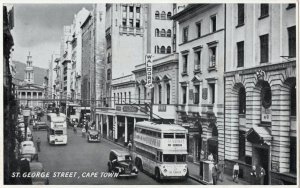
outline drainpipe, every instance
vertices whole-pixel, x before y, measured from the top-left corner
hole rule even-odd
[[[226,137],[225,127],[226,121],[225,117],[226,115],[225,111],[226,105],[225,105],[226,99],[225,101],[226,95],[226,87],[225,89],[226,85],[225,83],[226,81],[225,76],[223,76],[223,82],[224,96],[223,100],[224,100],[223,104],[224,106],[223,106],[224,122],[224,126],[223,130],[224,132],[224,164],[225,162],[225,155],[226,157],[225,152],[226,152],[225,147],[226,149],[225,145]],[[226,71],[226,18],[227,20],[226,15],[226,4],[224,4],[224,71],[223,75]]]

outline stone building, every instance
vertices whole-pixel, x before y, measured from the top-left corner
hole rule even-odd
[[[225,101],[225,159],[230,171],[234,162],[240,163],[240,176],[246,180],[250,181],[249,171],[252,165],[261,166],[265,169],[266,173],[264,184],[296,184],[296,83],[296,9],[295,4],[226,4],[226,40]]]

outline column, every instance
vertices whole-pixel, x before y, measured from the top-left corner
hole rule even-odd
[[[107,133],[107,138],[109,138],[109,118],[108,120],[109,116],[107,114],[106,117],[106,121],[107,131],[106,135]]]
[[[27,105],[28,99],[27,101],[28,97],[28,94],[26,90],[25,93],[25,100],[26,98],[25,103],[25,107]]]
[[[125,143],[129,142],[128,141],[128,120],[126,115],[125,117]]]
[[[102,136],[103,134],[103,117],[102,116],[104,115],[100,114],[100,132]]]
[[[117,116],[114,116],[114,136],[116,142],[118,138],[118,121]]]

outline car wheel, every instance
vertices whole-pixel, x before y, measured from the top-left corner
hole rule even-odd
[[[155,177],[156,181],[160,182],[161,181],[159,169],[157,168],[155,168]]]

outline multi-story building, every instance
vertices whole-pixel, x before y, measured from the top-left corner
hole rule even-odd
[[[74,17],[72,27],[72,40],[71,44],[72,48],[71,52],[72,54],[71,61],[71,68],[72,66],[71,73],[70,85],[71,91],[71,99],[74,100],[78,99],[79,101],[81,98],[81,71],[82,65],[81,67],[82,55],[82,33],[81,26],[86,19],[90,13],[89,11],[84,8],[83,7]]]
[[[179,99],[177,119],[179,124],[186,127],[189,131],[189,160],[195,161],[199,161],[206,158],[209,153],[213,154],[215,161],[224,157],[224,91],[223,87],[224,59],[224,24],[225,6],[222,4],[190,4],[184,9],[172,17],[179,23],[179,31],[178,35],[179,41],[178,47],[179,59],[179,80],[178,93]]]
[[[251,165],[261,166],[265,169],[266,173],[264,184],[296,184],[296,133],[297,129],[296,122],[296,8],[295,4],[226,4],[226,53],[225,92],[225,158],[228,168],[232,168],[233,163],[239,162],[241,177],[250,182],[249,176]]]
[[[55,99],[56,91],[56,82],[55,84],[56,77],[56,73],[55,69],[56,67],[56,63],[55,61],[58,57],[59,59],[59,54],[57,54],[53,53],[51,56],[51,60],[49,62],[49,66],[48,70],[49,68],[48,77],[48,98],[51,99]]]

